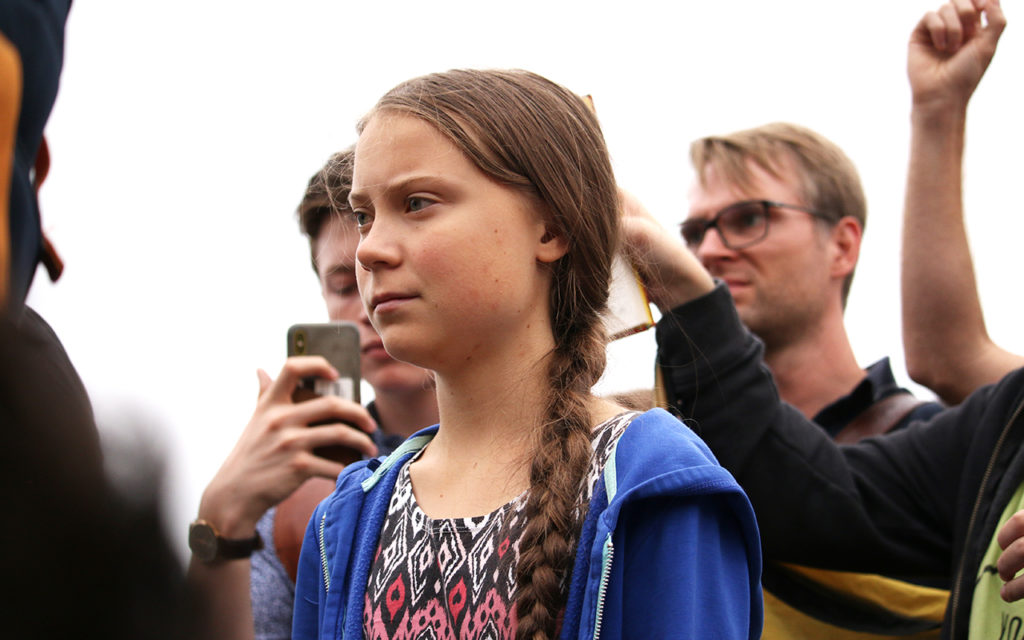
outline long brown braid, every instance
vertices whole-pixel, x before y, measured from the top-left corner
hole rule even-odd
[[[565,607],[569,575],[586,504],[579,504],[591,454],[590,390],[604,370],[606,338],[600,316],[607,304],[612,258],[618,246],[618,196],[607,149],[595,116],[576,94],[535,74],[519,70],[499,71],[456,70],[409,80],[386,94],[358,128],[379,111],[393,111],[421,118],[438,128],[484,172],[505,185],[522,190],[537,201],[550,233],[568,239],[568,253],[552,265],[550,304],[555,346],[548,370],[550,390],[530,469],[530,485],[525,512],[527,523],[521,538],[516,591],[517,638],[553,638],[556,634],[558,613]]]

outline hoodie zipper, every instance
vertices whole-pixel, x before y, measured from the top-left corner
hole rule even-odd
[[[608,584],[610,578],[610,574],[612,563],[614,556],[614,548],[610,532],[606,538],[603,548],[602,555],[602,569],[597,599],[593,640],[597,640],[600,636]]]
[[[318,542],[320,557],[322,568],[325,589],[325,593],[329,593],[330,587],[330,582],[325,545],[325,539],[324,534],[325,530],[326,512],[322,515],[319,527]]]
[[[1004,443],[1013,425],[1019,417],[1024,406],[1024,401],[1020,401],[1010,419],[1006,424],[994,448],[985,471],[979,488],[965,535],[965,546],[970,544],[971,535],[976,524],[981,505],[982,498]],[[951,637],[957,628],[957,616],[965,568],[967,561],[966,554],[962,554],[950,600],[951,611],[950,625]]]

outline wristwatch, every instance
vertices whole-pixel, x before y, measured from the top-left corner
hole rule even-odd
[[[218,560],[225,560],[247,558],[255,551],[263,548],[263,542],[257,532],[251,538],[237,539],[229,539],[222,537],[212,524],[202,519],[198,519],[190,524],[188,541],[190,549],[196,559],[204,563],[211,563]]]

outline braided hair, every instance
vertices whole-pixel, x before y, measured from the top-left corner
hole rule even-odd
[[[525,193],[537,200],[550,232],[568,240],[568,252],[552,264],[550,305],[555,347],[547,373],[550,388],[529,471],[529,486],[516,580],[517,638],[542,639],[556,636],[558,615],[565,605],[570,571],[586,505],[579,502],[591,455],[590,390],[604,370],[606,338],[601,318],[607,304],[612,258],[618,246],[618,196],[609,157],[596,117],[579,96],[537,74],[516,70],[455,70],[409,80],[388,92],[359,126],[360,131],[374,114],[384,111],[422,118],[448,137],[479,169],[501,183]]]

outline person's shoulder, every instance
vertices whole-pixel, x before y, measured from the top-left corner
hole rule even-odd
[[[661,477],[667,487],[689,490],[701,485],[707,488],[731,489],[737,486],[731,475],[721,467],[705,443],[685,424],[665,410],[658,408],[637,415],[625,430],[616,447],[610,463],[616,486],[622,488],[639,486],[655,478]]]
[[[1024,387],[1024,367],[1009,371],[1001,380],[990,386],[997,388],[1008,388],[1019,391]]]
[[[335,491],[329,499],[333,499],[356,491],[368,493],[381,484],[381,480],[390,474],[393,478],[402,462],[421,449],[432,439],[439,428],[435,425],[421,430],[412,435],[393,451],[388,454],[369,459],[362,460],[347,466],[337,480]],[[386,492],[390,490],[390,482],[384,482]]]
[[[637,415],[624,432],[621,445],[637,448],[653,457],[681,458],[695,463],[718,464],[710,450],[697,434],[678,418],[662,408],[655,408]]]
[[[330,502],[340,495],[344,495],[356,491],[363,492],[362,483],[373,474],[372,468],[373,464],[379,464],[379,459],[373,459],[361,460],[347,465],[338,477],[333,492],[322,501],[318,509]]]
[[[965,407],[978,407],[982,413],[994,414],[1016,413],[1018,409],[1024,402],[1024,367],[1010,372],[997,382],[993,384],[981,387],[968,396],[960,406]]]
[[[935,401],[925,401],[921,400],[919,405],[912,409],[908,417],[908,421],[925,421],[947,409],[947,407],[940,403]]]
[[[614,522],[627,504],[638,505],[647,504],[643,512],[665,526],[677,526],[670,523],[695,522],[694,518],[730,512],[741,526],[749,555],[752,570],[760,566],[757,525],[750,502],[731,473],[720,465],[703,441],[681,421],[662,409],[652,409],[635,417],[619,440],[612,458],[606,466],[605,482],[609,503],[605,518]]]

